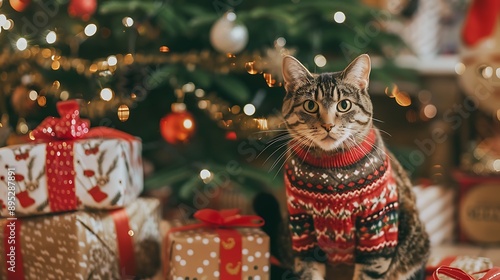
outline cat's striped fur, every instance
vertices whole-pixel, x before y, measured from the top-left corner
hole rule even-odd
[[[373,125],[373,108],[368,92],[369,75],[371,70],[369,55],[360,55],[345,70],[333,73],[311,74],[301,63],[291,56],[286,56],[283,61],[283,71],[286,93],[283,103],[282,112],[292,139],[291,145],[301,146],[311,156],[322,157],[344,152],[362,143],[372,129],[380,137],[379,132]],[[417,279],[417,274],[423,267],[428,257],[429,247],[428,237],[418,216],[411,184],[405,172],[395,158],[386,151],[380,138],[379,144],[373,148],[372,154],[379,156],[382,161],[388,155],[392,176],[397,189],[399,207],[397,211],[398,222],[397,245],[389,255],[359,258],[354,256],[353,279]],[[325,279],[325,268],[314,260],[314,256],[297,255],[295,270],[301,279]],[[328,175],[332,177],[338,172],[331,168]],[[293,146],[289,151],[293,156]],[[289,197],[289,203],[294,200]],[[301,161],[303,165],[308,163]]]

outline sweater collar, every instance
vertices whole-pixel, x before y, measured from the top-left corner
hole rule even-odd
[[[324,154],[320,156],[312,155],[308,150],[308,148],[301,145],[292,145],[292,149],[299,158],[310,165],[318,167],[327,168],[343,167],[347,166],[352,165],[359,161],[374,149],[375,144],[376,140],[376,136],[375,129],[372,128],[367,135],[362,143],[348,150],[340,151],[336,153],[330,154]]]

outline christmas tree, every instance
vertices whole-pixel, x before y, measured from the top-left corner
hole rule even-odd
[[[287,138],[279,114],[283,92],[281,77],[281,59],[283,54],[292,54],[305,63],[308,68],[320,72],[340,70],[353,58],[362,53],[368,53],[376,58],[376,66],[372,73],[372,80],[387,85],[394,81],[412,76],[394,66],[392,60],[403,46],[399,37],[387,31],[387,24],[402,15],[382,10],[358,1],[301,0],[253,1],[231,0],[197,1],[164,0],[91,0],[49,1],[9,0],[4,2],[0,10],[1,71],[0,108],[4,130],[11,126],[15,132],[7,142],[11,144],[30,138],[30,133],[46,116],[57,115],[55,104],[59,100],[78,99],[81,105],[82,116],[91,120],[93,126],[108,126],[139,136],[143,141],[143,155],[156,169],[146,182],[147,189],[171,185],[179,198],[190,200],[196,191],[228,184],[244,192],[253,193],[271,188],[281,188],[280,173]]]

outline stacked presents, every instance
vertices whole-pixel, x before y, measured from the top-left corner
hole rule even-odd
[[[32,133],[32,143],[0,148],[0,200],[0,244],[5,249],[0,251],[0,279],[126,279],[150,277],[158,271],[160,259],[159,205],[158,200],[138,198],[143,188],[143,181],[140,140],[125,133],[109,128],[90,128],[88,121],[79,118],[79,110],[77,101],[58,102],[59,118],[47,118]]]

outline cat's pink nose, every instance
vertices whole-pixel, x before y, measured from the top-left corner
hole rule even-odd
[[[334,126],[333,124],[329,123],[325,124],[320,125],[328,132],[330,132]]]

